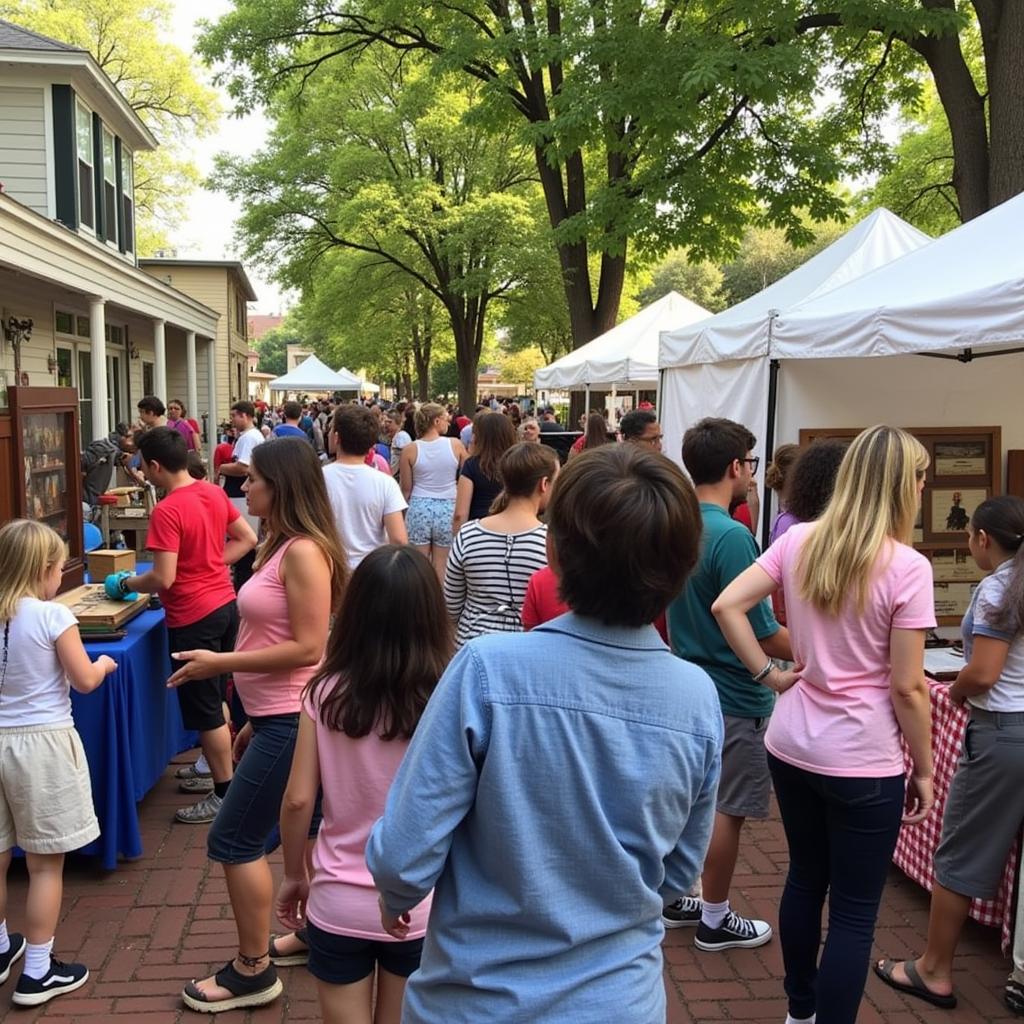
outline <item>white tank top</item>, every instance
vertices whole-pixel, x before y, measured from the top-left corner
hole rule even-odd
[[[453,449],[452,438],[440,437],[432,441],[416,440],[416,461],[412,468],[413,476],[413,486],[410,498],[427,498],[447,500],[454,500],[456,496],[456,481],[458,466],[458,460]]]

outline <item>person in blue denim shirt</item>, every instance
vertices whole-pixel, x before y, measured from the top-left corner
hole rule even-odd
[[[421,966],[406,986],[404,1024],[594,1022],[628,1018],[630,1024],[664,1024],[666,1011],[662,972],[663,905],[695,882],[710,840],[724,731],[716,691],[705,672],[673,656],[651,624],[680,588],[698,558],[701,516],[692,486],[668,458],[620,444],[581,453],[559,476],[549,507],[548,554],[570,612],[525,634],[490,635],[469,642],[453,660],[426,709],[366,847],[366,861],[381,894],[383,926],[396,938],[403,937],[408,911],[435,890]]]

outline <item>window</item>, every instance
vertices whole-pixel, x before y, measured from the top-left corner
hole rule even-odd
[[[105,339],[108,344],[119,346],[124,346],[124,328],[118,325],[114,325],[107,323],[105,326]]]
[[[83,448],[94,439],[92,433],[91,404],[92,378],[90,356],[89,351],[78,351],[78,388],[81,444]]]
[[[245,335],[246,331],[247,311],[247,305],[244,297],[240,292],[235,292],[235,306],[236,330]]]
[[[81,224],[91,230],[95,231],[95,208],[93,168],[93,129],[91,112],[80,103],[76,103],[76,119],[79,219]]]
[[[78,337],[89,339],[91,337],[89,317],[84,316],[76,316],[76,333]]]
[[[122,146],[122,192],[124,247],[127,252],[134,252],[134,182],[132,153]]]
[[[73,387],[73,353],[71,348],[58,346],[56,350],[57,370],[57,384],[61,387]]]
[[[118,237],[117,220],[117,200],[115,150],[114,135],[104,126],[102,132],[104,187],[104,235],[107,240],[116,245]]]
[[[55,328],[57,333],[68,335],[74,335],[74,315],[70,313],[66,312],[57,311],[55,315]]]
[[[154,394],[154,378],[155,374],[153,362],[142,361],[142,388],[143,396],[149,396]]]

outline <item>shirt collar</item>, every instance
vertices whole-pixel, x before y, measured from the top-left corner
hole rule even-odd
[[[582,616],[571,611],[535,628],[534,632],[546,631],[574,636],[611,646],[641,650],[668,650],[653,624],[636,627],[620,625],[608,625],[592,617]]]

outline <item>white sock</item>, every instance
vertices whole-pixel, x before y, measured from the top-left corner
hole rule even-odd
[[[49,941],[43,944],[27,944],[23,971],[29,977],[35,980],[43,978],[50,968],[51,952],[54,941],[52,937]]]
[[[3,920],[0,924],[0,954],[4,954],[10,951],[10,942],[7,927],[6,920]]]
[[[816,1024],[816,1013],[807,1018],[796,1018],[787,1013],[785,1024]]]
[[[201,753],[195,763],[194,768],[198,774],[205,774],[210,772],[209,765],[204,754]]]
[[[701,921],[708,927],[714,929],[720,928],[729,913],[730,905],[728,899],[719,903],[713,903],[705,900],[702,905]]]

